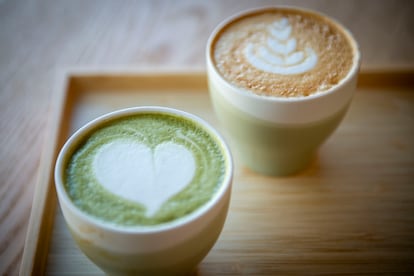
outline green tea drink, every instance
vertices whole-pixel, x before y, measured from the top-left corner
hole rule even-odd
[[[210,37],[206,51],[208,81],[211,98],[217,115],[229,137],[234,150],[245,165],[256,172],[272,175],[286,175],[299,172],[309,164],[316,150],[337,127],[346,113],[355,89],[360,57],[358,46],[349,31],[334,20],[320,13],[293,7],[277,6],[244,12],[225,21],[216,28]]]
[[[132,274],[165,275],[165,273],[188,273],[203,259],[217,239],[223,227],[229,205],[233,170],[231,156],[227,146],[218,133],[210,126],[198,117],[182,111],[161,107],[138,107],[107,114],[89,123],[76,132],[66,143],[58,156],[55,172],[56,189],[63,214],[73,237],[82,251],[96,264],[109,274]]]
[[[80,147],[74,152],[67,165],[65,181],[65,186],[73,202],[83,211],[107,222],[123,225],[152,225],[167,222],[189,214],[209,200],[223,180],[225,169],[225,161],[220,147],[212,136],[193,122],[177,116],[155,113],[148,113],[119,119],[108,122],[96,129],[85,139]]]

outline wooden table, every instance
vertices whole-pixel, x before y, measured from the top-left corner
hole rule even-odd
[[[273,1],[160,1],[153,3],[149,1],[126,2],[116,1],[3,1],[0,5],[0,219],[0,274],[15,274],[19,271],[38,170],[50,118],[54,109],[52,98],[61,91],[55,90],[56,72],[67,67],[141,68],[151,70],[162,68],[191,70],[204,68],[204,47],[210,32],[222,19],[246,8],[268,5]],[[354,247],[369,247],[373,250],[377,242],[382,245],[376,254],[368,254],[358,263],[352,264],[333,258],[328,270],[320,270],[328,274],[346,272],[358,274],[383,271],[404,272],[413,271],[414,255],[414,218],[413,141],[406,136],[414,135],[413,128],[408,125],[401,133],[400,139],[388,139],[393,146],[400,150],[400,154],[390,156],[378,154],[375,158],[384,158],[384,164],[377,159],[361,177],[376,173],[377,168],[386,169],[385,163],[393,161],[405,167],[392,172],[397,176],[395,186],[390,186],[392,179],[379,179],[376,183],[369,182],[365,188],[347,188],[348,196],[340,199],[351,206],[355,196],[357,205],[365,208],[355,209],[356,219],[367,218],[367,212],[372,212],[371,227],[394,229],[390,235],[374,235],[355,222],[355,236],[351,239],[354,244],[338,239],[338,248],[324,248],[336,253]],[[412,14],[414,7],[411,1],[311,1],[282,2],[316,9],[331,15],[349,27],[359,41],[363,54],[363,69],[375,67],[411,67],[414,63],[414,18]],[[376,112],[402,112],[404,122],[413,122],[413,91],[405,91],[403,102],[374,101]],[[378,132],[372,132],[372,144],[377,141],[376,136],[387,135],[383,130],[399,126],[371,120],[379,125]],[[320,249],[316,240],[311,242],[315,247],[305,249],[296,244],[294,249],[299,258],[305,258],[305,253]],[[249,274],[248,261],[245,266],[236,267],[228,273]],[[324,264],[329,254],[324,254],[313,260],[317,263]],[[382,208],[370,208],[369,203],[384,200]],[[284,268],[283,262],[275,261],[281,272],[294,272]],[[320,217],[321,221],[335,215],[326,210],[325,217]],[[289,240],[277,242],[289,248]],[[226,273],[218,267],[214,274]],[[301,192],[294,187],[288,187],[294,193]],[[295,272],[306,272],[305,266]],[[260,261],[259,256],[253,256],[252,260]],[[309,266],[310,273],[316,266]],[[384,237],[390,239],[383,243]]]

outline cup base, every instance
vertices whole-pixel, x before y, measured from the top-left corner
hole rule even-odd
[[[172,246],[159,251],[143,253],[126,253],[116,252],[110,249],[104,249],[98,244],[82,237],[80,233],[74,229],[69,224],[69,230],[77,245],[86,256],[96,265],[108,275],[191,275],[197,268],[200,263],[210,251],[216,242],[221,232],[228,213],[230,194],[230,190],[227,190],[225,196],[226,200],[223,205],[219,206],[218,213],[209,219],[201,230],[185,240]],[[135,243],[139,248],[139,244],[131,237],[131,244]]]
[[[321,120],[305,124],[280,124],[262,120],[250,115],[236,107],[225,99],[215,86],[210,83],[210,94],[215,112],[222,126],[227,134],[232,145],[233,152],[237,154],[242,163],[257,173],[274,176],[284,176],[297,173],[304,169],[310,164],[315,153],[319,147],[335,130],[342,120],[346,113],[349,106],[349,102],[340,108],[335,114]]]
[[[263,175],[280,177],[293,175],[299,173],[307,168],[311,164],[315,154],[306,154],[298,156],[286,156],[283,158],[278,158],[278,156],[268,156],[264,162],[253,162],[258,159],[246,158],[240,158],[241,163],[243,164],[252,171]],[[264,160],[262,158],[258,160]]]

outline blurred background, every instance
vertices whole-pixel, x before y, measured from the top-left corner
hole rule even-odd
[[[54,90],[56,72],[63,68],[72,67],[138,68],[149,69],[163,68],[195,70],[205,67],[204,52],[207,39],[216,25],[230,15],[249,8],[280,4],[292,5],[315,9],[334,17],[348,27],[359,42],[363,56],[362,69],[390,67],[414,67],[414,0],[352,0],[344,1],[312,0],[270,1],[224,0],[198,1],[194,0],[166,1],[46,1],[1,0],[0,6],[0,274],[17,274],[19,270],[40,158],[47,126],[53,95],[59,91]]]

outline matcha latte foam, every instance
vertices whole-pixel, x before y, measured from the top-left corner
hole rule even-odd
[[[223,181],[226,164],[220,143],[207,131],[196,123],[179,115],[156,112],[147,112],[113,119],[100,124],[85,135],[67,159],[64,181],[65,188],[72,202],[82,211],[103,221],[124,226],[155,225],[169,222],[192,213],[210,200]]]

